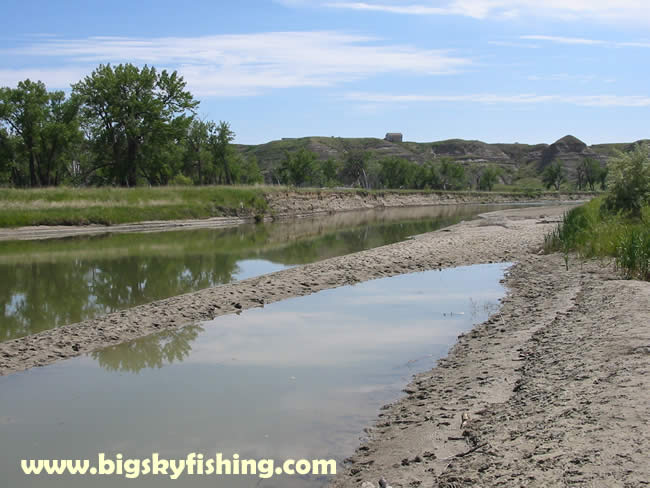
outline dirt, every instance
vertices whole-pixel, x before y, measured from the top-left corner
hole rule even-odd
[[[326,289],[382,277],[432,269],[491,262],[516,262],[504,280],[509,291],[500,311],[462,337],[436,368],[415,377],[400,400],[383,408],[375,425],[367,430],[368,437],[332,482],[333,487],[376,487],[382,477],[393,487],[581,486],[588,487],[633,487],[650,485],[650,391],[648,377],[650,362],[650,283],[620,280],[611,266],[596,262],[581,263],[573,256],[567,271],[561,256],[539,254],[544,235],[557,224],[566,206],[510,209],[484,214],[480,218],[398,243],[179,296],[0,344],[0,375],[4,375],[67,358],[163,330]]]
[[[306,295],[322,290],[382,277],[432,269],[489,262],[512,261],[538,247],[543,235],[551,226],[550,222],[560,216],[566,207],[539,207],[485,213],[481,219],[456,225],[440,231],[421,235],[406,241],[322,261],[162,300],[74,324],[52,329],[36,334],[0,343],[0,375],[48,364],[107,346],[125,342],[158,331],[211,319],[218,316],[296,296]]]
[[[618,280],[610,268],[603,268],[601,263],[573,263],[567,272],[562,257],[529,254],[510,270],[506,282],[510,291],[500,312],[461,337],[447,358],[431,371],[418,375],[405,390],[407,395],[381,412],[376,426],[368,430],[368,439],[346,463],[346,469],[332,482],[332,487],[376,487],[383,477],[391,487],[538,487],[561,486],[598,487],[638,487],[650,485],[650,283]]]
[[[94,235],[108,233],[155,232],[184,229],[232,227],[246,223],[252,223],[261,218],[265,221],[295,219],[318,216],[328,214],[382,208],[451,205],[474,203],[474,204],[535,203],[562,202],[576,202],[590,196],[586,194],[543,193],[539,198],[532,198],[524,194],[500,193],[451,193],[400,193],[396,192],[368,193],[329,190],[320,192],[302,191],[284,191],[270,192],[266,194],[268,208],[265,215],[257,216],[250,210],[243,209],[241,215],[203,219],[192,219],[161,221],[149,221],[110,225],[83,225],[33,226],[14,228],[0,228],[0,241],[15,240],[32,240],[69,237],[79,235]]]

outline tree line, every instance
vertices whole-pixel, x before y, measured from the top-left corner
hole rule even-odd
[[[330,159],[321,162],[316,154],[303,148],[293,152],[286,152],[283,161],[272,173],[273,183],[298,186],[332,187],[341,185],[358,187],[368,189],[382,189],[387,188],[451,190],[463,190],[471,188],[491,191],[501,176],[501,170],[494,165],[478,166],[468,169],[449,158],[438,158],[437,160],[420,164],[399,157],[391,157],[374,160],[370,152],[352,151],[341,161]]]
[[[186,88],[186,82],[176,72],[158,71],[153,67],[139,68],[131,64],[109,65],[100,66],[78,83],[73,84],[69,97],[62,91],[49,91],[43,82],[27,80],[18,83],[15,88],[0,87],[0,184],[21,187],[57,186],[61,184],[122,186],[180,184],[250,184],[264,181],[255,158],[245,158],[230,145],[235,136],[228,122],[203,121],[195,115],[199,103]]]
[[[587,157],[580,161],[576,168],[576,172],[575,185],[578,190],[584,190],[588,189],[594,191],[599,184],[601,190],[605,190],[607,186],[608,168],[600,164],[597,160]],[[563,164],[559,161],[554,161],[541,173],[542,181],[546,188],[553,188],[559,191],[563,183],[567,182],[567,173]]]

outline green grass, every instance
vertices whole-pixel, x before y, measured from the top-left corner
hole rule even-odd
[[[606,212],[603,206],[604,199],[600,197],[593,200],[564,214],[563,220],[545,239],[544,247],[546,252],[562,251],[568,268],[568,256],[570,252],[576,252],[580,258],[605,257],[613,257],[617,267],[627,279],[650,280],[650,206],[646,205],[643,209],[641,219],[621,213],[613,214]]]
[[[268,209],[265,197],[266,190],[262,187],[160,187],[127,189],[121,188],[53,188],[32,190],[0,189],[0,227],[13,227],[35,225],[72,225],[103,224],[107,225],[152,220],[169,220],[237,215],[247,215],[252,216],[262,214]]]
[[[405,190],[322,189],[259,185],[261,186],[212,186],[198,187],[176,186],[145,188],[77,188],[63,187],[25,190],[0,188],[0,227],[12,227],[46,225],[83,225],[94,224],[111,225],[152,220],[168,220],[199,219],[221,216],[236,216],[259,217],[269,213],[267,196],[274,192],[325,193],[329,192],[358,194],[362,196],[373,195],[379,197],[389,194],[434,194],[452,197],[469,198],[478,203],[488,202],[495,196],[510,201],[523,201],[556,197],[556,192],[528,191],[497,191],[493,192],[473,191]]]

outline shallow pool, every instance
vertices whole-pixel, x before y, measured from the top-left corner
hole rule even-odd
[[[119,476],[27,477],[19,471],[20,459],[96,459],[99,452],[131,458],[149,458],[154,451],[168,458],[185,458],[190,451],[212,456],[219,452],[228,457],[237,452],[242,458],[274,458],[278,463],[288,458],[334,458],[339,461],[352,453],[381,406],[396,399],[413,374],[430,368],[445,354],[461,332],[484,320],[505,292],[500,282],[507,265],[491,264],[397,276],[295,298],[174,331],[157,334],[60,363],[0,378],[0,471],[4,487],[113,487],[130,486],[317,487],[326,485],[326,477],[275,477],[267,480],[251,477],[182,476],[177,482],[149,475],[130,481]]]

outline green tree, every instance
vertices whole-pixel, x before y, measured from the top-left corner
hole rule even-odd
[[[370,155],[368,152],[355,150],[349,152],[344,162],[341,175],[345,184],[360,186],[364,188],[368,188],[368,176],[367,172]]]
[[[280,168],[281,179],[283,183],[297,186],[306,185],[320,185],[320,172],[317,163],[317,154],[302,148],[292,153],[285,151],[285,158]]]
[[[495,165],[490,165],[483,169],[479,176],[478,185],[478,189],[481,190],[492,191],[494,184],[498,181],[500,174],[500,169],[494,166]]]
[[[92,139],[93,169],[105,171],[107,182],[125,186],[136,186],[139,177],[145,177],[151,185],[157,183],[154,176],[159,170],[149,168],[151,151],[158,147],[161,141],[171,142],[184,138],[192,118],[192,114],[198,103],[185,88],[186,83],[174,70],[171,74],[164,70],[158,74],[155,68],[146,66],[141,69],[131,64],[121,64],[115,67],[109,65],[101,65],[83,80],[73,85],[73,92],[82,102],[83,119],[88,133]]]
[[[467,182],[464,168],[459,164],[454,162],[449,158],[441,158],[441,160],[438,164],[437,172],[440,179],[442,190],[459,190],[467,187]]]
[[[212,149],[213,159],[217,177],[217,183],[222,184],[233,184],[235,179],[233,173],[233,169],[231,163],[235,157],[230,143],[235,139],[235,134],[231,129],[230,124],[221,120],[220,123],[212,128],[210,136],[210,145]]]
[[[184,170],[185,176],[192,176],[198,185],[206,184],[206,170],[209,174],[212,163],[212,155],[210,151],[210,135],[216,131],[215,124],[210,121],[205,121],[194,118],[189,126],[185,140]]]
[[[566,174],[563,165],[559,161],[555,161],[550,164],[544,171],[542,174],[542,180],[547,189],[548,188],[554,187],[558,192],[562,184],[566,179]]]
[[[646,145],[638,144],[630,153],[621,153],[609,162],[609,172],[607,182],[609,193],[605,201],[606,207],[613,211],[626,211],[639,216],[643,205],[650,203],[650,163],[649,152],[650,148]]]
[[[417,169],[416,165],[402,158],[392,157],[380,161],[379,179],[382,185],[387,188],[414,188]]]
[[[322,163],[321,168],[322,176],[323,174],[324,184],[331,187],[336,186],[340,183],[339,178],[339,174],[342,168],[340,162],[330,158]]]
[[[257,158],[253,155],[243,158],[238,183],[250,185],[255,184],[264,183],[264,178],[261,172],[258,163]]]
[[[598,181],[600,185],[601,190],[605,191],[607,188],[607,181],[609,172],[609,168],[607,166],[603,166],[599,174]]]
[[[595,159],[591,158],[586,158],[581,162],[584,166],[585,182],[589,187],[591,191],[594,191],[596,185],[600,180],[603,169],[599,161]]]
[[[79,130],[77,117],[78,105],[74,97],[66,100],[63,91],[49,92],[41,81],[33,82],[28,79],[18,83],[15,89],[5,87],[0,89],[0,123],[4,125],[10,135],[16,136],[18,143],[13,154],[17,165],[24,161],[28,178],[28,185],[34,187],[58,184],[66,171],[65,164],[70,162],[68,156],[73,144],[80,141],[81,136]],[[23,180],[18,176],[23,170],[15,165],[14,176],[18,179],[17,183],[22,186]]]
[[[16,184],[16,181],[20,180],[20,175],[16,172],[17,168],[15,162],[15,138],[10,135],[5,129],[0,127],[0,185],[6,185],[12,183]],[[18,186],[22,186],[19,182]]]
[[[422,165],[417,167],[414,182],[414,187],[418,189],[441,189],[442,185],[440,177],[438,173],[436,165],[431,162],[426,162]]]

